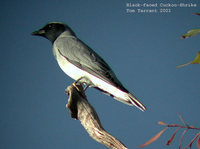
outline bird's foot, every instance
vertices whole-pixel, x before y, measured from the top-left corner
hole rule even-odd
[[[83,87],[83,91],[85,92],[87,88],[91,86],[92,84],[92,82],[88,79],[86,77],[82,77],[80,78],[73,83],[76,85],[82,85]]]

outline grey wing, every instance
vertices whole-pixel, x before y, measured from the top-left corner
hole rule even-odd
[[[76,38],[63,37],[56,41],[56,46],[60,51],[63,56],[65,56],[66,59],[78,67],[90,73],[95,76],[96,76],[113,85],[119,88],[124,91],[128,92],[119,81],[114,73],[107,63],[94,51],[88,46],[82,42],[82,41],[77,38]]]

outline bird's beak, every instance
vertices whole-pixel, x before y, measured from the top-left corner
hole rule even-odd
[[[45,34],[45,30],[41,29],[40,30],[32,32],[32,35],[39,36],[43,36]]]

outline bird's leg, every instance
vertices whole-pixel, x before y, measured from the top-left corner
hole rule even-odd
[[[86,83],[85,83],[84,82],[85,86],[83,90],[85,92],[88,87],[91,85]]]
[[[78,84],[83,84],[81,83],[82,81],[81,80],[85,77],[81,77],[78,79],[73,83]]]
[[[86,90],[86,89],[92,85],[92,82],[85,77],[81,77],[78,79],[73,83],[83,85],[84,84],[85,85],[83,89],[84,93]]]

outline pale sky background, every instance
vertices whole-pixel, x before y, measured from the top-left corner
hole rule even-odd
[[[124,143],[130,149],[142,144],[158,132],[165,127],[156,124],[159,120],[167,123],[173,123],[182,124],[178,117],[178,112],[180,112],[187,123],[200,128],[200,119],[199,115],[200,111],[200,65],[191,65],[177,69],[176,66],[193,60],[200,48],[200,35],[187,39],[180,39],[181,35],[193,28],[199,28],[199,23],[200,17],[191,13],[200,11],[200,0],[166,0],[165,3],[195,3],[198,7],[176,8],[171,8],[172,13],[140,14],[136,13],[132,14],[126,14],[126,2],[141,3],[146,2],[142,0],[123,1],[125,0],[104,0],[100,1],[88,0],[84,1],[62,0],[59,1],[51,0],[36,1],[26,0],[19,1],[3,0],[0,3],[1,8],[0,12],[1,44],[0,64],[1,68],[0,87],[0,149],[72,149],[103,149],[107,148],[91,139],[87,133],[83,128],[79,121],[71,119],[69,112],[65,107],[68,98],[64,93],[64,89],[74,81],[64,74],[57,64],[53,56],[51,43],[45,39],[37,37],[31,36],[31,32],[38,29],[50,21],[62,21],[69,25],[77,35],[81,39],[102,56],[113,69],[119,79],[130,92],[134,93],[147,108],[147,112],[142,112],[136,108],[128,106],[94,89],[89,88],[86,93],[90,102],[96,110],[105,129]],[[145,148],[150,149],[173,149],[178,148],[181,132],[178,133],[174,141],[170,147],[165,145],[175,129],[171,129],[164,133],[162,137],[154,143]],[[193,131],[189,131],[184,138],[184,145],[187,145],[197,132]],[[156,1],[148,0],[148,3],[160,3],[159,0]],[[196,149],[196,141],[193,148]]]

